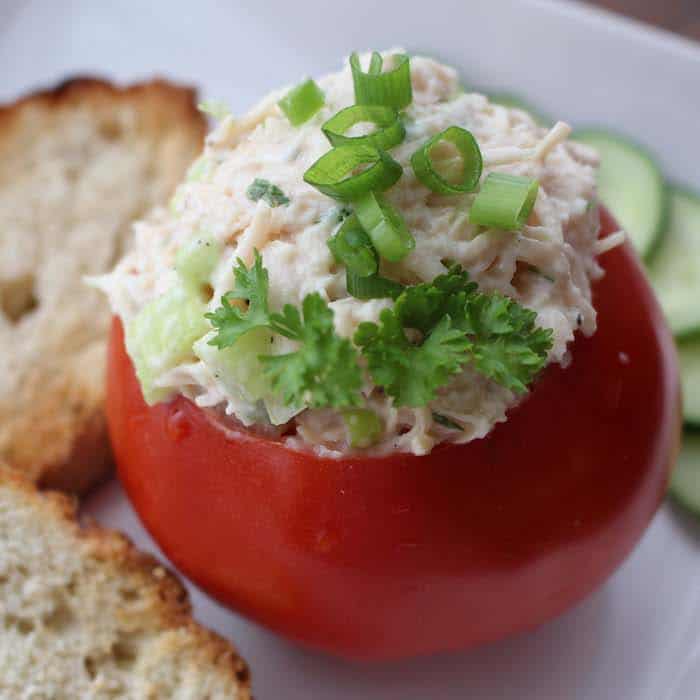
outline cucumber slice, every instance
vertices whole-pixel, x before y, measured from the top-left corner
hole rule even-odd
[[[685,190],[673,188],[671,192],[671,210],[668,230],[650,264],[649,272],[651,280],[674,333],[678,336],[688,336],[700,330],[700,196]]]
[[[662,173],[647,150],[623,137],[606,131],[592,129],[573,133],[572,139],[595,148],[599,153],[601,160],[598,182],[599,197],[603,204],[608,208],[628,234],[634,247],[642,258],[650,258],[658,241],[666,229],[668,210],[668,193]]]
[[[672,475],[669,494],[677,501],[695,514],[700,516],[700,433],[692,432],[684,433],[682,448],[675,468]]]
[[[534,120],[537,125],[544,127],[551,127],[554,123],[551,118],[543,114],[524,99],[517,95],[503,92],[504,93],[487,93],[488,98],[493,103],[505,107],[517,109],[527,112]]]
[[[700,339],[681,341],[678,346],[683,396],[683,416],[686,423],[700,428]]]

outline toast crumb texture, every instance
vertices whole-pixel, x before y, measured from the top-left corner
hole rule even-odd
[[[84,285],[83,276],[106,272],[120,256],[130,237],[131,222],[166,201],[201,148],[207,124],[196,108],[195,91],[158,80],[121,89],[98,79],[80,78],[0,108],[0,459],[42,486],[84,493],[107,473],[110,460],[103,409],[104,393],[105,341],[110,314],[102,295]]]
[[[251,700],[248,668],[230,644],[193,622],[187,595],[179,582],[155,559],[136,550],[124,536],[95,526],[81,527],[76,520],[75,506],[68,496],[56,493],[42,494],[21,475],[0,466],[0,698],[36,700],[220,700]]]

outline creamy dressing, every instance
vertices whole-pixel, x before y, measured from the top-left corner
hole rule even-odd
[[[498,290],[537,312],[537,324],[553,330],[553,344],[547,361],[567,364],[567,348],[577,329],[590,336],[596,330],[596,313],[591,301],[591,282],[602,274],[595,257],[609,247],[598,240],[599,224],[595,186],[597,159],[590,149],[565,142],[570,129],[561,123],[547,133],[524,112],[492,104],[482,95],[461,93],[455,70],[427,58],[411,58],[414,101],[405,111],[406,140],[390,153],[404,168],[403,177],[385,196],[402,214],[416,242],[415,250],[399,263],[382,263],[381,274],[407,284],[428,282],[446,271],[445,259],[461,264],[483,291]],[[317,291],[333,308],[337,333],[350,339],[361,321],[376,321],[390,300],[361,301],[347,295],[344,270],[336,264],[325,242],[338,228],[341,205],[304,182],[304,171],[331,147],[320,129],[323,123],[341,109],[355,103],[351,74],[348,68],[318,80],[326,101],[319,113],[301,127],[292,127],[276,104],[286,90],[271,94],[240,120],[227,115],[207,138],[203,155],[178,190],[170,212],[161,211],[136,226],[134,247],[109,275],[96,282],[107,292],[113,309],[127,324],[147,303],[170,289],[177,279],[173,266],[178,249],[202,232],[220,242],[223,252],[208,281],[214,292],[208,308],[213,311],[233,284],[233,266],[238,257],[250,265],[257,248],[270,275],[270,307],[276,311],[285,303],[299,305],[306,294]],[[439,196],[422,185],[410,168],[410,155],[430,137],[454,124],[472,131],[484,154],[484,175],[494,170],[539,179],[539,194],[528,224],[519,233],[478,229],[468,222],[468,209],[475,195]],[[450,381],[429,406],[418,409],[396,408],[367,378],[364,390],[368,405],[383,419],[384,434],[374,452],[402,451],[425,454],[441,441],[462,443],[485,436],[517,401],[513,393],[467,367]],[[244,424],[265,424],[265,413],[225,388],[210,367],[193,355],[186,363],[162,373],[156,385],[188,396],[202,407],[220,407]],[[329,409],[308,409],[296,415],[296,435],[287,439],[292,447],[315,447],[337,455],[348,451],[346,430],[339,412]],[[274,209],[262,200],[251,202],[245,192],[256,177],[277,185],[291,201]],[[462,428],[458,430],[434,421],[436,413]]]

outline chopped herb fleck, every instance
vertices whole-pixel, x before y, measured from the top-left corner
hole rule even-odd
[[[279,187],[264,179],[256,178],[248,188],[246,194],[250,200],[256,202],[262,199],[270,206],[274,208],[283,205],[289,204],[290,200]]]

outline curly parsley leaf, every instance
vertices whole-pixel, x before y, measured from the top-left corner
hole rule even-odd
[[[517,393],[525,393],[528,384],[543,367],[551,344],[552,332],[535,326],[536,314],[509,298],[496,293],[479,293],[475,284],[469,282],[467,273],[458,266],[453,266],[447,274],[439,276],[431,283],[407,288],[397,300],[393,310],[385,310],[380,317],[380,324],[362,323],[355,336],[355,343],[361,347],[374,381],[393,397],[397,406],[423,406],[435,398],[437,390],[466,364],[471,363],[477,371]],[[421,342],[410,342],[407,329],[418,331],[422,337]]]
[[[398,298],[394,308],[399,320],[404,327],[417,329],[426,335],[447,314],[460,313],[459,309],[466,303],[467,297],[476,291],[478,285],[469,281],[467,273],[459,266],[455,264],[446,274],[436,277],[432,283],[425,283],[406,288],[404,292]]]
[[[244,334],[255,328],[271,326],[267,300],[269,285],[268,272],[264,267],[259,253],[256,249],[254,263],[249,269],[242,260],[238,258],[234,273],[234,287],[221,298],[221,306],[205,316],[217,330],[217,334],[208,343],[220,349],[231,346]],[[243,310],[234,301],[247,302],[247,309]]]
[[[453,328],[449,316],[444,316],[419,345],[411,343],[395,311],[387,308],[380,314],[380,324],[365,322],[360,324],[354,338],[356,344],[361,347],[373,379],[377,385],[382,386],[393,399],[396,406],[420,407],[425,405],[435,398],[436,391],[448,381],[450,376],[458,372],[464,360],[469,341],[461,330]]]
[[[535,324],[536,313],[522,306],[512,299],[497,293],[486,294],[478,293],[472,296],[464,309],[464,314],[455,324],[468,335],[472,342],[470,353],[475,369],[516,393],[525,393],[529,384],[546,363],[547,354],[552,345],[552,330],[540,328]]]
[[[247,189],[246,193],[248,198],[255,202],[262,199],[271,207],[274,208],[283,205],[289,204],[290,200],[279,187],[264,179],[256,178]]]
[[[316,408],[331,406],[337,408],[359,405],[362,373],[358,363],[357,352],[350,342],[336,335],[333,323],[333,312],[319,294],[313,293],[305,297],[302,304],[303,317],[295,306],[286,305],[281,314],[271,314],[271,330],[299,343],[299,347],[295,352],[261,357],[274,389],[281,393],[286,405],[303,404]]]

